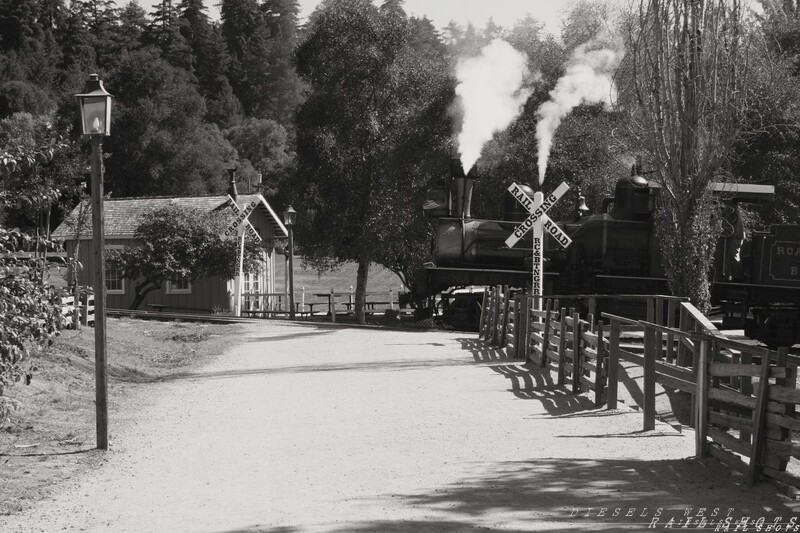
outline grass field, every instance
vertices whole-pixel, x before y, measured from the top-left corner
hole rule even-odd
[[[351,286],[355,289],[357,277],[357,266],[354,262],[345,264],[336,272],[325,272],[319,277],[315,269],[302,269],[302,258],[297,255],[294,259],[294,283],[296,291],[300,293],[304,288],[307,295],[318,293],[328,293],[332,289],[338,292],[349,292]],[[378,265],[372,265],[368,278],[367,292],[387,292],[391,288],[396,296],[398,291],[406,291],[398,276],[392,272]],[[282,290],[285,282],[285,261],[276,261],[276,289]]]

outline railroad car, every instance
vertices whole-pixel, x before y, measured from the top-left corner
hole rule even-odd
[[[743,328],[747,336],[773,347],[800,344],[800,225],[780,225],[745,236],[739,210],[740,203],[767,201],[771,187],[733,184],[713,184],[724,206],[725,231],[719,241],[712,276],[712,304],[719,306],[723,316],[723,328]],[[660,188],[653,182],[633,173],[617,181],[614,196],[605,199],[600,214],[584,215],[587,210],[577,195],[573,218],[558,222],[572,240],[572,244],[564,250],[554,242],[545,241],[545,294],[669,294],[655,231],[654,215]],[[470,215],[470,201],[477,174],[475,167],[466,175],[456,159],[451,166],[452,188],[431,191],[424,207],[426,214],[437,219],[432,248],[433,262],[416,271],[417,301],[434,301],[433,295],[442,293],[441,309],[444,322],[459,328],[476,328],[480,313],[479,292],[454,290],[470,286],[505,285],[522,288],[530,285],[531,236],[509,249],[503,242],[528,214],[510,194],[501,220],[475,219]],[[533,191],[525,186],[526,194],[533,197]]]

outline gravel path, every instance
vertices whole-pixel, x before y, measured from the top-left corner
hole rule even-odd
[[[774,486],[763,483],[752,489],[741,485],[716,463],[692,461],[693,436],[658,422],[655,432],[641,432],[641,414],[628,410],[592,410],[589,400],[548,384],[549,380],[477,342],[473,333],[392,331],[266,322],[247,326],[246,334],[212,363],[184,377],[141,387],[112,419],[111,449],[100,468],[68,483],[52,498],[23,516],[0,518],[0,531],[200,532],[393,531],[526,531],[641,530],[656,517],[660,526],[707,507],[706,516],[719,509],[715,518],[795,516],[794,503],[775,496]]]

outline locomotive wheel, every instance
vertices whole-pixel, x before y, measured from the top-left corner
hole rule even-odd
[[[465,297],[455,297],[449,304],[444,315],[445,323],[451,326],[455,329],[465,331],[478,331],[482,308],[481,303],[482,299],[482,295],[478,295],[481,299],[469,295]]]

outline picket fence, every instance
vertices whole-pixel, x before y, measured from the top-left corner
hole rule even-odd
[[[617,408],[621,364],[639,365],[643,372],[642,401],[643,430],[654,430],[656,417],[656,385],[689,393],[692,399],[691,426],[695,428],[695,451],[697,457],[712,456],[732,469],[742,472],[752,485],[763,478],[770,479],[790,491],[800,488],[800,478],[797,474],[800,446],[792,441],[792,431],[800,431],[800,392],[796,387],[798,360],[784,348],[772,350],[728,339],[686,299],[658,295],[654,296],[555,295],[542,298],[541,312],[534,308],[534,298],[507,287],[492,287],[485,290],[478,339],[505,350],[508,357],[524,359],[528,365],[555,373],[557,382],[575,393],[588,393],[597,407]],[[611,307],[643,310],[647,319],[642,320],[601,311]]]

